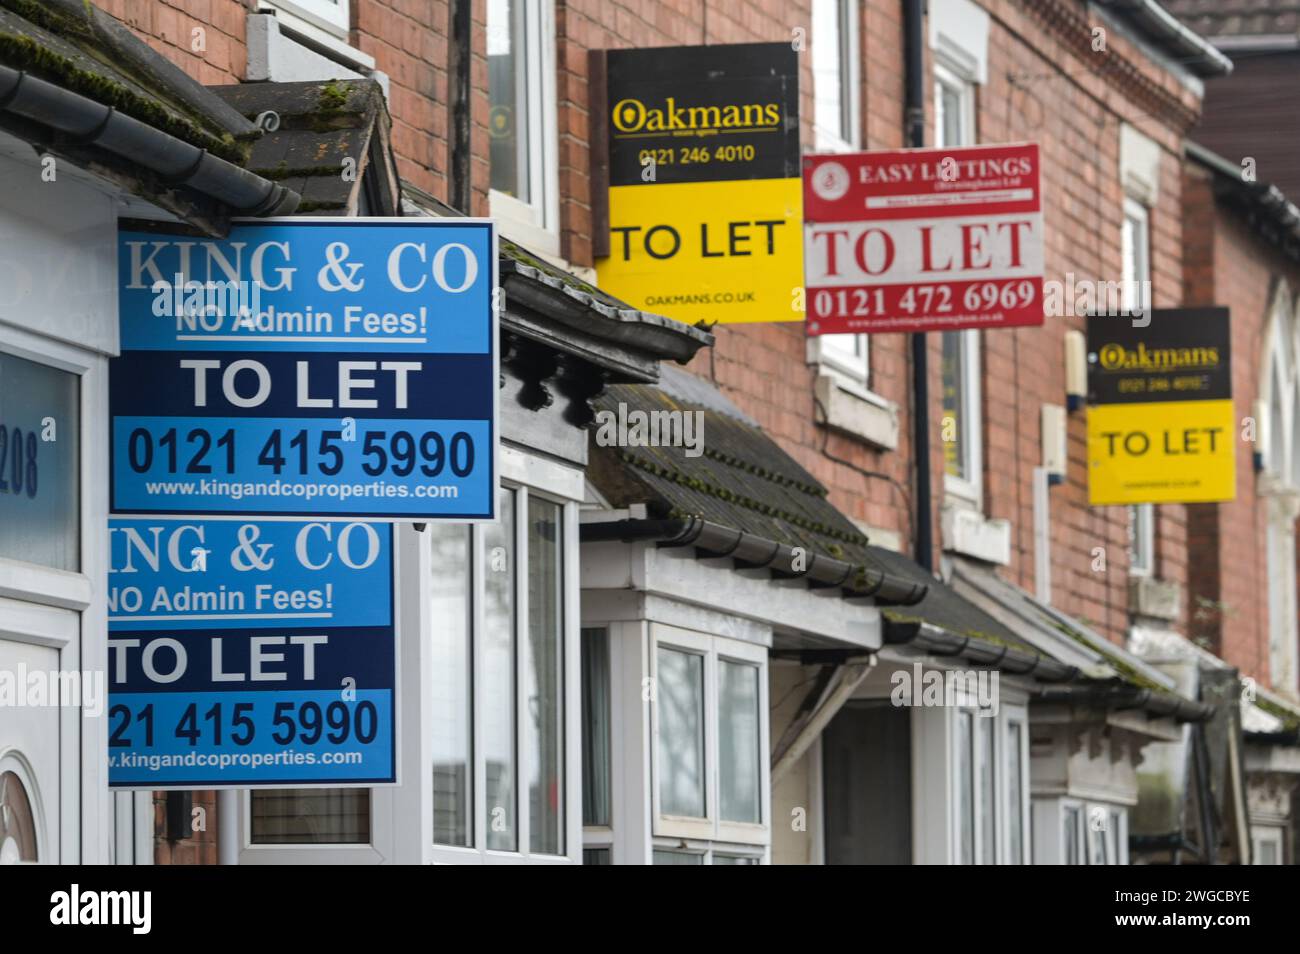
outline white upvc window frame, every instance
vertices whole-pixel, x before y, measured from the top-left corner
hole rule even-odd
[[[305,25],[308,29],[303,31],[311,38],[311,28],[322,30],[341,38],[346,38],[350,29],[350,9],[352,0],[338,0],[334,3],[329,0],[260,0],[259,6],[269,7],[287,15],[291,26],[301,28]]]
[[[1129,575],[1136,577],[1149,577],[1153,575],[1155,563],[1155,509],[1153,504],[1138,504],[1128,506],[1130,537],[1129,553],[1130,557]]]
[[[1284,830],[1283,826],[1261,825],[1252,825],[1251,834],[1252,838],[1251,865],[1286,865],[1286,858],[1284,850]],[[1276,849],[1275,862],[1267,863],[1262,860],[1262,848],[1266,843]]]
[[[656,847],[672,848],[683,840],[751,846],[761,851],[770,843],[770,767],[765,756],[769,748],[768,676],[767,648],[728,638],[699,633],[660,623],[651,623],[649,640],[649,660],[652,683],[655,688],[650,704],[651,736],[650,742],[652,834],[656,840]],[[660,808],[659,724],[658,697],[658,652],[661,645],[665,648],[703,656],[704,716],[705,816],[701,818],[664,815]],[[757,824],[723,820],[720,815],[719,708],[718,692],[719,662],[724,660],[755,666],[758,680],[759,752],[759,794],[760,820]],[[674,839],[666,844],[658,839]]]
[[[107,610],[101,582],[109,570],[105,528],[108,520],[108,494],[104,475],[109,453],[106,420],[108,381],[107,358],[0,322],[0,351],[78,376],[79,451],[77,462],[79,569],[73,572],[0,557],[0,616],[9,613],[9,626],[24,628],[9,637],[58,650],[60,671],[108,672]],[[108,718],[90,718],[81,707],[59,707],[59,790],[39,792],[40,804],[31,806],[44,830],[38,833],[39,860],[63,864],[107,862],[115,818],[125,813],[139,819],[148,793],[110,793],[107,776]],[[147,833],[138,827],[131,845],[137,857],[152,856],[152,825]],[[0,756],[6,755],[5,739],[0,736]]]
[[[951,748],[948,753],[951,781],[950,800],[952,824],[951,860],[962,865],[962,844],[964,820],[961,816],[961,790],[963,779],[958,771],[961,761],[957,747],[960,741],[959,722],[968,715],[971,719],[973,748],[970,765],[973,802],[974,829],[972,833],[972,858],[975,865],[984,865],[984,819],[990,807],[985,805],[978,769],[985,744],[985,735],[980,723],[986,719],[992,722],[993,753],[990,758],[993,773],[992,816],[995,844],[992,864],[1027,864],[1030,856],[1030,830],[1028,717],[1025,705],[1002,703],[995,714],[983,714],[976,706],[960,705],[949,708]],[[1010,836],[1010,807],[1007,795],[1010,782],[1009,728],[1012,723],[1021,727],[1020,750],[1022,773],[1019,803],[1021,839],[1021,855],[1018,859],[1011,857]]]
[[[537,253],[557,259],[561,252],[559,198],[556,33],[554,0],[528,0],[522,7],[525,34],[524,57],[526,76],[520,85],[527,102],[527,170],[530,200],[526,202],[493,189],[489,191],[490,215],[498,221],[502,234]]]
[[[963,432],[959,452],[963,476],[944,473],[944,494],[979,512],[983,511],[982,471],[983,467],[983,413],[981,379],[981,341],[978,329],[944,333],[957,336],[962,387],[958,396],[958,425]],[[977,142],[975,99],[976,78],[968,65],[961,64],[935,49],[933,72],[934,137],[937,146],[966,146]],[[946,143],[943,137],[943,89],[957,92],[960,104],[961,130],[958,142]]]
[[[838,33],[832,38],[839,52],[840,67],[837,78],[839,110],[846,114],[850,135],[847,139],[837,131],[815,125],[815,150],[820,153],[845,153],[859,150],[862,144],[860,40],[859,9],[856,0],[814,0],[814,3],[834,4],[836,8]],[[869,335],[860,333],[844,333],[809,337],[809,362],[820,365],[840,378],[863,397],[870,397]],[[819,42],[824,41],[816,35],[816,17],[811,42],[815,62]]]
[[[471,632],[473,687],[471,702],[473,750],[472,755],[472,844],[467,847],[432,844],[433,862],[464,864],[580,864],[584,840],[581,826],[580,691],[578,572],[578,513],[580,501],[533,485],[502,479],[501,487],[515,493],[514,562],[514,611],[516,626],[514,653],[515,723],[515,851],[487,849],[487,829],[490,817],[486,804],[486,753],[483,738],[486,710],[482,638],[485,600],[485,574],[478,569],[484,565],[486,524],[473,524],[470,558],[472,583]],[[530,848],[530,821],[525,723],[529,710],[523,667],[525,660],[523,645],[528,636],[528,506],[534,497],[560,505],[563,540],[561,553],[563,581],[562,637],[564,711],[562,717],[564,768],[561,798],[564,835],[564,855],[534,854]]]
[[[861,149],[861,84],[859,10],[857,0],[813,0],[814,7],[823,4],[836,6],[837,33],[831,39],[838,51],[839,65],[836,81],[838,88],[837,104],[840,118],[847,126],[849,135],[845,137],[842,129],[829,129],[816,123],[816,107],[814,107],[815,133],[815,147],[818,152],[853,152]],[[815,64],[819,46],[823,49],[827,39],[816,34],[817,19],[814,13],[811,46]],[[816,93],[816,66],[814,65],[814,93]]]
[[[1123,222],[1121,228],[1121,254],[1122,260],[1121,307],[1127,311],[1149,303],[1142,301],[1142,291],[1151,280],[1150,243],[1150,210],[1146,205],[1131,195],[1125,195],[1123,203]]]
[[[1129,864],[1128,839],[1128,807],[1111,803],[1090,801],[1075,797],[1068,797],[1057,800],[1055,836],[1058,840],[1057,864],[1066,864],[1068,838],[1074,841],[1076,866],[1097,865],[1125,866]],[[1067,833],[1065,825],[1067,814],[1072,811],[1077,813],[1078,823],[1073,833]],[[1094,822],[1099,817],[1105,821],[1099,829]],[[1097,847],[1101,848],[1101,859],[1097,860]]]

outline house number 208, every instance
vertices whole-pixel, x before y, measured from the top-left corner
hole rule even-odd
[[[25,493],[28,498],[35,498],[38,488],[38,441],[35,431],[24,432],[18,427],[7,428],[0,423],[0,493],[19,495]]]

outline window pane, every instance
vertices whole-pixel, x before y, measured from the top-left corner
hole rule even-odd
[[[660,809],[662,814],[705,818],[704,705],[704,660],[701,656],[660,646],[657,652],[657,682],[655,696],[658,708],[658,756]]]
[[[253,844],[368,844],[370,840],[370,793],[368,789],[324,789],[254,790],[251,794],[251,840]]]
[[[712,858],[713,865],[757,865],[760,863],[758,858],[750,856],[730,855],[714,852]]]
[[[512,851],[517,848],[515,795],[516,787],[516,701],[515,662],[516,645],[515,588],[515,494],[504,487],[500,492],[499,521],[484,526],[481,562],[484,574],[484,593],[482,656],[484,701],[482,734],[486,767],[486,800],[487,848]]]
[[[1064,855],[1063,860],[1066,865],[1079,865],[1080,861],[1078,849],[1079,841],[1079,830],[1081,818],[1080,809],[1076,807],[1065,807],[1063,813],[1063,841]]]
[[[80,516],[79,501],[79,379],[76,375],[0,351],[0,556],[68,571],[80,570],[79,547]],[[123,533],[114,533],[112,567],[121,567],[125,560]]]
[[[1009,723],[1007,736],[1008,758],[1008,782],[1007,815],[1009,827],[1009,863],[1020,864],[1024,862],[1024,816],[1024,782],[1022,756],[1022,726],[1018,723]]]
[[[815,126],[820,134],[846,141],[852,140],[845,117],[849,94],[845,81],[846,64],[842,50],[844,39],[841,15],[842,0],[814,0],[812,14],[812,40],[815,102]]]
[[[488,0],[487,21],[487,44],[489,79],[490,187],[525,202],[530,201],[527,166],[529,118],[527,111],[527,91],[528,53],[525,6],[520,0]]]
[[[979,727],[979,780],[980,794],[979,807],[981,830],[981,864],[997,864],[995,780],[994,771],[996,718],[989,716],[979,716],[976,720]]]
[[[966,388],[964,358],[965,341],[961,332],[943,332],[942,337],[942,365],[943,417],[941,434],[944,452],[946,473],[956,478],[969,479],[971,475],[967,473],[967,429]]]
[[[761,823],[760,786],[760,757],[759,669],[755,666],[719,660],[719,714],[718,741],[720,817],[726,821]]]
[[[974,814],[973,746],[974,740],[972,720],[974,715],[967,711],[958,712],[958,726],[956,752],[956,777],[958,786],[960,838],[960,864],[973,864],[975,859],[974,850],[975,819]]]
[[[1107,848],[1109,863],[1115,865],[1121,864],[1120,851],[1121,824],[1119,811],[1111,810],[1108,815],[1107,840]]]
[[[429,523],[426,528],[431,548],[431,622],[432,692],[433,836],[436,844],[470,846],[473,828],[472,799],[472,658],[470,612],[470,529],[453,524]]]
[[[528,510],[529,637],[525,645],[525,688],[528,710],[525,726],[525,746],[528,754],[530,831],[530,851],[534,853],[563,854],[564,774],[562,715],[563,711],[563,626],[561,505],[530,496]]]
[[[945,82],[938,82],[935,89],[935,125],[936,147],[967,145],[969,132],[965,127],[966,119],[964,105],[966,91],[963,87]]]
[[[698,854],[671,850],[654,849],[652,859],[654,865],[704,865],[704,858],[702,854]]]
[[[610,760],[609,635],[605,629],[583,629],[581,636],[583,754],[583,824],[589,826],[610,826],[610,800],[611,770]]]
[[[607,866],[612,864],[610,848],[584,848],[583,853],[583,865]]]

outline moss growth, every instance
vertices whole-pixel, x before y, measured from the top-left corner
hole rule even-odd
[[[1300,715],[1268,699],[1258,695],[1253,699],[1253,704],[1262,711],[1277,718],[1283,723],[1284,731],[1293,732],[1300,728]]]
[[[87,19],[83,22],[50,9],[36,0],[0,0],[0,7],[5,7],[24,19],[54,34],[65,37],[74,37],[87,41],[94,41],[94,32],[90,24],[93,16],[93,7],[88,0],[83,0]]]
[[[216,136],[201,129],[193,123],[167,110],[157,102],[142,96],[125,86],[107,77],[87,71],[71,60],[49,50],[33,39],[24,35],[0,33],[0,59],[15,68],[28,71],[121,112],[179,139],[204,149],[221,158],[242,165],[247,156],[231,134]]]
[[[623,461],[662,478],[723,501],[785,522],[823,537],[840,540],[851,545],[865,546],[866,538],[785,510],[764,501],[760,501],[697,477],[674,470],[647,459],[636,456],[624,451],[619,453]]]
[[[303,215],[319,211],[337,211],[346,209],[346,204],[338,201],[305,201],[300,203],[294,214]]]
[[[288,167],[286,163],[282,163],[277,167],[263,169],[250,169],[253,173],[266,179],[278,181],[295,178],[308,178],[317,177],[321,178],[334,177],[340,177],[343,172],[343,166]]]
[[[349,90],[338,81],[330,81],[322,86],[321,93],[318,101],[320,110],[325,112],[340,111],[346,107]]]
[[[1071,627],[1055,619],[1047,618],[1052,626],[1065,635],[1088,650],[1099,653],[1114,670],[1126,681],[1138,687],[1168,695],[1177,695],[1164,686],[1145,675],[1119,654],[1097,646]]]

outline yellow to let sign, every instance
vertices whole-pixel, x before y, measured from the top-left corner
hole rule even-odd
[[[597,262],[598,285],[636,308],[687,322],[747,322],[802,321],[803,254],[801,224],[802,183],[799,178],[738,181],[715,181],[616,186],[610,188],[610,256]]]
[[[1095,405],[1088,409],[1088,470],[1089,503],[1096,505],[1181,502],[1214,502],[1234,499],[1236,439],[1233,401],[1219,400]]]

